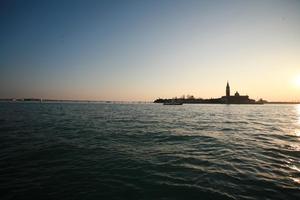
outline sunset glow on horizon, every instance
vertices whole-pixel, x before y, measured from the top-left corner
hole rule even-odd
[[[14,1],[5,0],[0,2],[0,23],[1,27],[0,38],[0,98],[25,98],[99,100],[152,101],[157,98],[171,98],[189,94],[203,98],[219,97],[224,95],[227,80],[229,81],[233,92],[237,91],[254,99],[262,98],[271,101],[300,101],[300,1],[289,0],[285,1],[235,1],[231,0],[207,1],[192,0],[188,1],[175,0],[157,1],[82,1],[78,0]]]

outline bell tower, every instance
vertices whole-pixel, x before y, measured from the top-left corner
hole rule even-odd
[[[226,97],[229,97],[230,95],[230,87],[228,82],[227,80],[226,93]]]

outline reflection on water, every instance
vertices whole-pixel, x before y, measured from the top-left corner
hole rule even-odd
[[[294,170],[296,172],[291,174],[293,174],[291,178],[295,183],[300,184],[300,160],[294,160],[292,165],[290,165],[290,169]],[[298,123],[296,125],[295,135],[298,137],[300,137],[300,131],[299,127],[300,123],[300,105],[296,105],[295,107],[297,115],[298,121]],[[300,143],[299,145],[300,138],[298,138],[298,141],[291,143],[291,149],[295,150],[296,152],[300,152]]]
[[[299,184],[300,184],[300,179],[298,178],[292,178],[293,181]]]
[[[300,126],[300,104],[298,105],[296,105],[296,107],[298,118],[298,123]]]
[[[299,172],[300,172],[300,169],[294,165],[290,167],[292,168],[291,169],[295,170]]]
[[[295,108],[296,112],[295,112],[297,116],[296,115],[297,119],[297,124],[295,126],[296,128],[294,132],[297,137],[300,137],[300,105],[296,105]]]

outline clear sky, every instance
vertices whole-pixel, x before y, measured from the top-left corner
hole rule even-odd
[[[207,98],[223,96],[225,92],[226,81],[229,80],[233,93],[237,90],[242,94],[247,94],[253,99],[263,98],[269,100],[300,100],[300,0],[253,0],[249,1],[239,0],[192,1],[184,0],[138,0],[134,1],[116,0],[103,1],[99,0],[0,0],[0,98],[17,98],[30,97],[60,99],[119,100],[153,100],[159,97],[171,97],[192,94],[197,97]]]

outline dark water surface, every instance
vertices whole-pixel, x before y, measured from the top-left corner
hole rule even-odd
[[[198,105],[166,106],[155,104],[125,104],[63,103],[0,103],[0,199],[273,199],[300,199],[300,105]]]

